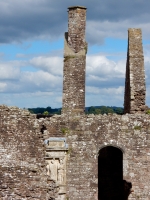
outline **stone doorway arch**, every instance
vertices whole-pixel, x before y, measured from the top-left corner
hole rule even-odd
[[[123,189],[122,185],[123,181],[123,153],[119,148],[111,146],[107,146],[100,149],[98,159],[98,200],[122,200],[123,198]]]

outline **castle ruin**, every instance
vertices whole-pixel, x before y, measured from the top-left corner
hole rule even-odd
[[[146,108],[145,103],[145,83],[144,62],[142,44],[142,35],[140,29],[128,29],[128,47],[126,71],[124,111],[124,115],[111,114],[105,115],[85,115],[84,111],[85,105],[85,72],[87,45],[85,38],[86,8],[79,6],[69,7],[68,15],[69,13],[68,33],[65,33],[64,67],[63,86],[63,106],[61,115],[55,115],[49,118],[39,118],[25,110],[14,107],[0,106],[0,200],[86,200],[124,200],[128,198],[130,200],[150,200],[150,194],[150,116],[145,113]],[[134,191],[131,193],[131,184]]]

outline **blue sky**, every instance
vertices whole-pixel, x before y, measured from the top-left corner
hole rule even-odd
[[[67,13],[67,7],[74,5],[81,5],[81,1],[77,0],[63,0],[46,0],[40,1],[24,0],[23,2],[19,0],[10,0],[0,0],[0,9],[1,7],[0,21],[0,104],[5,104],[11,106],[17,106],[22,108],[35,107],[45,107],[50,106],[53,108],[62,106],[62,87],[63,65],[63,49],[64,43],[63,36],[67,29],[68,18]],[[145,60],[146,81],[147,91],[147,98],[146,103],[150,107],[150,91],[150,83],[149,79],[150,75],[150,25],[149,2],[138,0],[129,1],[117,0],[103,0],[93,2],[88,0],[82,0],[82,5],[87,7],[86,39],[88,43],[88,48],[86,72],[86,106],[108,105],[109,106],[123,106],[124,90],[125,74],[127,47],[127,32],[128,28],[141,28],[143,33],[143,44]]]

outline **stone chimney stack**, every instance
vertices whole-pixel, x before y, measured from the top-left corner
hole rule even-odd
[[[144,60],[142,42],[142,36],[141,29],[133,29],[133,28],[128,30],[128,51],[127,55],[126,72],[125,90],[124,105],[124,113],[132,113],[130,114],[144,112],[146,107],[145,104],[145,95],[146,91],[145,84],[145,79]]]
[[[68,24],[68,31],[65,35],[64,59],[63,80],[63,100],[62,113],[70,114],[71,113],[81,114],[84,113],[85,105],[85,70],[86,60],[87,44],[85,40],[85,36],[86,16],[86,9],[85,7],[77,6],[67,8],[69,9],[68,13],[69,17]]]

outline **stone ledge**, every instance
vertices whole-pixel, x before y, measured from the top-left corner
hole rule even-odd
[[[82,6],[70,6],[72,7],[68,7],[68,9],[77,9],[75,8],[87,9],[86,7]]]

